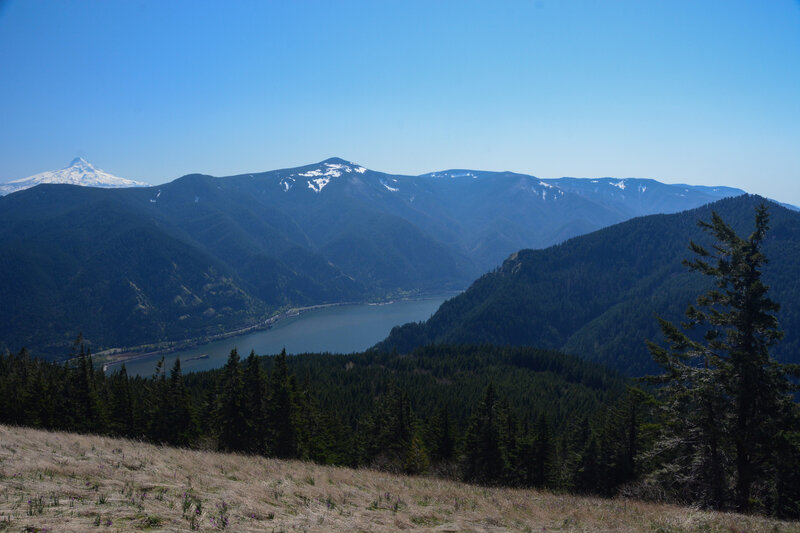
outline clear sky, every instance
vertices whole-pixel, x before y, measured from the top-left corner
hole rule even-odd
[[[800,2],[789,0],[749,1],[454,1],[173,1],[75,1],[0,0],[0,182],[62,167],[77,155],[116,175],[158,184],[191,172],[226,175],[294,166],[339,156],[379,171],[414,174],[454,167],[525,172],[542,177],[648,177],[671,183],[730,185],[800,206]]]

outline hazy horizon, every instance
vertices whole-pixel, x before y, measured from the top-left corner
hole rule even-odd
[[[1,183],[66,166],[77,155],[116,176],[158,184],[195,172],[224,176],[305,165],[338,156],[382,172],[411,175],[452,168],[519,172],[543,178],[580,177],[650,178],[666,183],[735,187],[797,205],[800,200],[800,4],[789,0],[760,4],[744,2],[672,3],[514,2],[501,5],[473,2],[204,3],[15,2],[0,3],[0,69],[7,73],[0,90],[5,105],[0,113]]]

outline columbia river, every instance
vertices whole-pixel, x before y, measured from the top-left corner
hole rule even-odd
[[[409,322],[422,321],[430,317],[446,299],[454,297],[455,292],[421,299],[405,300],[382,304],[360,304],[335,306],[310,310],[299,315],[278,321],[271,328],[204,344],[164,355],[166,370],[171,368],[176,358],[180,357],[182,372],[192,372],[218,368],[224,365],[231,350],[236,347],[242,359],[253,350],[259,355],[277,354],[284,348],[290,354],[316,352],[349,353],[363,351],[386,337],[394,326]],[[126,361],[125,365],[129,375],[151,376],[161,355],[153,355]],[[118,369],[119,364],[109,366],[109,372]]]

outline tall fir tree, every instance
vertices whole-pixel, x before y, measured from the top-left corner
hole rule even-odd
[[[498,420],[498,399],[493,384],[489,384],[485,390],[483,397],[481,401],[470,418],[464,439],[461,460],[463,478],[467,481],[483,484],[498,484],[505,471],[505,463],[502,450],[500,420]]]
[[[168,431],[167,442],[174,445],[185,446],[191,442],[196,432],[196,426],[188,392],[184,382],[179,358],[176,359],[170,372],[170,377],[167,392],[168,401],[166,414]]]
[[[415,432],[415,422],[408,396],[396,383],[391,382],[386,392],[375,401],[372,411],[361,420],[359,429],[361,462],[374,467],[397,472],[406,471],[408,455],[412,447],[412,442]],[[413,453],[420,454],[420,449],[416,448]],[[414,442],[414,446],[421,446],[421,442]]]
[[[130,382],[124,362],[119,370],[113,373],[110,380],[109,387],[111,394],[111,403],[109,417],[109,428],[113,435],[132,437],[134,425],[133,416],[133,405],[130,388]]]
[[[526,485],[531,485],[540,487],[549,485],[551,481],[551,474],[553,467],[553,445],[550,424],[543,412],[537,419],[532,432],[528,439],[530,443],[532,453],[528,456],[528,460],[525,466],[527,473]]]
[[[433,462],[444,462],[451,461],[454,457],[456,441],[456,437],[452,419],[449,410],[446,405],[439,407],[428,425],[428,435],[427,439],[430,444],[430,457]]]
[[[265,414],[267,389],[266,384],[266,376],[254,351],[252,351],[245,362],[243,376],[243,394],[242,409],[246,425],[242,445],[243,449],[250,453],[265,453],[266,432],[265,430],[266,420]]]
[[[72,378],[68,395],[71,405],[71,416],[78,431],[85,432],[98,432],[105,429],[103,411],[95,385],[93,365],[91,355],[85,348],[80,334],[74,344],[80,348],[77,357],[77,363],[71,366],[71,374]]]
[[[242,410],[243,394],[243,388],[242,371],[238,352],[235,347],[230,353],[226,363],[221,373],[218,393],[216,401],[216,410],[214,416],[219,448],[226,451],[243,451],[245,438],[247,433],[247,421]]]
[[[170,431],[168,424],[169,398],[169,391],[166,379],[165,360],[163,356],[157,363],[154,372],[147,385],[147,411],[148,415],[147,422],[147,433],[150,439],[161,443],[168,442]]]
[[[713,278],[716,287],[697,298],[697,305],[688,306],[683,331],[671,323],[660,320],[662,332],[669,344],[668,349],[649,342],[652,357],[666,371],[650,380],[660,385],[665,417],[665,442],[673,444],[669,460],[662,472],[669,472],[686,496],[717,508],[731,506],[743,512],[764,508],[774,482],[777,453],[775,436],[789,429],[785,414],[792,409],[790,374],[797,373],[797,367],[778,363],[769,356],[769,348],[782,338],[776,315],[780,306],[767,296],[768,288],[761,279],[762,269],[767,261],[762,251],[768,228],[768,212],[763,203],[755,212],[755,228],[748,238],[741,237],[714,212],[711,221],[699,223],[716,241],[711,251],[693,241],[689,244],[696,258],[683,262],[689,269]],[[702,338],[689,334],[694,331],[702,332]]]
[[[269,454],[282,458],[294,457],[297,449],[296,433],[294,423],[294,393],[286,359],[286,352],[284,348],[279,355],[275,357],[274,363],[269,382],[270,383],[269,398],[267,406],[267,429],[268,433],[267,446]]]

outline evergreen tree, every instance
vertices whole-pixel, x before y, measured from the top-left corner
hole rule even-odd
[[[170,431],[168,419],[169,403],[169,392],[166,380],[165,361],[163,356],[157,363],[154,373],[147,385],[147,410],[148,414],[147,423],[147,433],[150,439],[160,443],[168,442]]]
[[[266,376],[253,350],[245,361],[243,380],[243,397],[242,410],[246,425],[242,443],[243,449],[251,453],[264,453],[265,449],[266,434],[265,430]]]
[[[119,370],[112,375],[110,382],[111,404],[109,418],[109,428],[112,434],[123,436],[134,436],[133,407],[129,379],[124,362]]]
[[[238,352],[235,347],[230,353],[221,375],[215,415],[215,422],[219,448],[226,451],[240,451],[244,449],[244,440],[247,433],[247,423],[242,409],[243,395],[243,388],[242,371]]]
[[[515,485],[519,484],[521,475],[524,475],[521,467],[519,455],[519,446],[520,442],[519,429],[517,419],[506,397],[503,397],[496,402],[495,415],[498,426],[498,433],[500,453],[503,469],[501,477],[496,482],[511,485]]]
[[[328,462],[327,448],[330,444],[330,437],[323,421],[317,404],[311,393],[309,381],[307,379],[295,393],[294,401],[296,409],[293,421],[297,440],[297,456],[301,459],[324,463]]]
[[[761,281],[761,270],[766,261],[762,248],[768,228],[768,213],[763,203],[755,212],[755,231],[747,238],[742,238],[714,212],[710,223],[698,223],[717,240],[711,252],[694,242],[689,243],[696,259],[683,262],[689,269],[714,278],[715,288],[702,295],[687,309],[684,330],[703,332],[702,339],[693,338],[673,324],[660,320],[662,332],[669,343],[669,349],[649,343],[653,358],[666,372],[650,380],[662,385],[665,417],[665,442],[671,443],[671,458],[661,472],[669,472],[686,496],[715,507],[724,507],[730,503],[739,511],[748,512],[765,496],[773,484],[777,449],[775,436],[788,429],[784,414],[791,409],[791,384],[788,378],[797,368],[779,364],[770,357],[768,349],[782,337],[775,314],[780,307],[766,295],[768,287]]]
[[[196,431],[194,418],[187,389],[184,383],[180,362],[180,358],[176,358],[175,362],[170,372],[170,378],[167,393],[168,401],[166,415],[168,431],[166,441],[171,444],[185,446],[190,443]]]
[[[24,387],[23,394],[19,401],[23,409],[23,417],[24,423],[37,427],[50,427],[52,420],[52,403],[54,396],[49,388],[49,384],[44,374],[44,366],[41,361],[27,359],[30,363],[25,370],[25,378],[26,382]]]
[[[70,414],[75,428],[81,432],[97,432],[104,429],[103,413],[95,386],[93,366],[90,353],[86,351],[80,334],[74,343],[73,353],[78,346],[77,363],[70,366],[72,378],[68,395],[70,403]],[[75,361],[74,357],[71,361]]]
[[[584,491],[582,487],[576,486],[576,482],[579,478],[578,473],[582,465],[584,452],[588,445],[592,435],[588,419],[583,417],[572,423],[570,428],[563,436],[559,443],[558,450],[559,462],[557,486],[570,490]]]
[[[601,453],[596,437],[592,434],[586,446],[581,453],[577,471],[575,475],[575,487],[579,492],[592,493],[597,493],[601,483],[602,476],[601,461],[600,457]]]
[[[788,425],[790,429],[779,432],[775,437],[776,452],[774,495],[771,509],[772,513],[780,517],[796,519],[800,516],[800,408],[795,404],[786,415],[790,421]]]
[[[273,369],[270,378],[270,394],[267,407],[268,453],[281,458],[295,457],[297,449],[296,433],[294,425],[294,406],[293,391],[286,360],[286,352],[284,348],[279,355],[275,357]]]
[[[600,467],[603,474],[599,488],[600,493],[607,495],[614,494],[618,487],[635,479],[638,467],[637,460],[641,444],[640,429],[647,412],[650,401],[650,397],[643,391],[637,388],[629,387],[625,396],[621,398],[606,410],[599,426]]]
[[[549,485],[551,472],[553,467],[552,463],[553,445],[551,439],[551,432],[550,425],[544,414],[540,414],[535,425],[532,446],[533,453],[528,468],[530,472],[530,476],[528,480],[529,484],[540,487]]]
[[[428,428],[428,441],[430,444],[430,458],[434,461],[448,461],[452,460],[454,456],[456,440],[455,431],[449,410],[446,406],[441,406],[430,420]]]
[[[498,400],[493,386],[491,383],[486,389],[479,405],[470,419],[464,440],[464,446],[461,461],[463,476],[465,480],[482,484],[498,484],[501,479],[505,469],[505,464],[501,448],[501,441],[500,426],[497,414]]]
[[[408,474],[421,474],[426,472],[431,464],[421,436],[419,431],[414,431],[408,444],[405,456],[404,472]]]
[[[388,391],[375,401],[373,410],[362,421],[359,431],[361,439],[361,463],[386,470],[398,472],[406,470],[407,464],[407,456],[412,446],[412,438],[415,432],[413,416],[408,395],[394,383],[390,383]],[[421,447],[421,441],[414,445]]]

